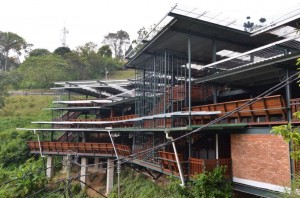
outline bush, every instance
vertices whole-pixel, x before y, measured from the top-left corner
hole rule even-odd
[[[177,197],[182,198],[228,198],[232,197],[232,193],[233,191],[231,183],[225,180],[224,175],[225,168],[223,167],[217,167],[211,172],[205,172],[202,174],[197,175],[197,176],[190,181],[185,184],[187,185],[183,187],[179,185],[180,181],[176,178],[171,178],[171,182],[169,187],[170,191],[177,195]]]
[[[45,175],[45,171],[41,171],[42,164],[42,160],[36,160],[33,158],[27,160],[26,163],[14,170],[9,174],[6,171],[6,178],[2,178],[1,184],[3,182],[8,182],[0,187],[0,197],[25,197],[32,194],[40,189],[41,189],[46,185],[48,180],[47,179]],[[6,170],[0,169],[2,171],[1,172]]]
[[[121,191],[120,197],[125,198],[133,198],[131,197],[138,198],[159,198],[163,197],[165,198],[169,197],[173,197],[169,192],[168,190],[147,179],[144,175],[135,173],[135,172],[129,169],[121,172],[120,187],[120,193]],[[108,197],[113,198],[118,198],[117,185],[116,183],[113,190]]]

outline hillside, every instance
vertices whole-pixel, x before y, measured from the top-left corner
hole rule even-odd
[[[53,96],[38,95],[32,96],[23,96],[19,95],[17,96],[10,96],[6,98],[4,107],[0,111],[0,134],[10,132],[16,131],[16,128],[28,127],[31,121],[50,118],[50,111],[43,111],[43,109],[51,104],[52,98]]]
[[[126,69],[128,70],[118,70],[113,72],[111,76],[110,74],[108,77],[109,80],[113,80],[128,79],[134,79],[135,75],[135,70],[131,69]]]
[[[52,96],[8,96],[5,101],[5,106],[0,111],[0,197],[23,197],[35,189],[40,188],[41,184],[46,181],[42,171],[37,172],[35,171],[43,167],[42,159],[37,159],[36,157],[32,157],[28,151],[26,144],[27,140],[36,139],[36,135],[34,135],[32,131],[17,131],[16,128],[32,127],[31,121],[50,118],[51,112],[43,111],[41,110],[51,104]]]

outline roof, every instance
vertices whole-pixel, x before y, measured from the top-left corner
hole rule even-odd
[[[173,18],[154,38],[153,38],[138,52],[134,56],[130,57],[128,62],[124,67],[134,68],[138,68],[139,63],[150,57],[156,53],[167,49],[186,56],[187,48],[187,37],[191,36],[192,49],[191,53],[193,61],[201,64],[209,64],[212,60],[211,56],[212,52],[212,39],[217,40],[217,49],[225,49],[239,52],[243,52],[283,39],[273,34],[260,34],[254,37],[249,32],[203,20],[199,17],[198,19],[178,14],[179,13],[171,12],[167,14]],[[218,55],[217,60],[221,60],[223,58]]]
[[[219,83],[227,83],[228,79],[225,75],[222,81],[215,79],[211,81],[207,75],[212,73],[209,67],[205,71],[199,67],[210,65],[213,61],[212,55],[214,50],[213,42],[216,42],[216,64],[221,61],[237,56],[241,56],[246,53],[255,50],[260,53],[270,50],[274,50],[268,54],[258,55],[261,60],[263,58],[265,62],[261,61],[257,62],[246,60],[239,65],[235,64],[233,67],[237,67],[241,65],[245,65],[250,63],[259,65],[264,63],[264,67],[248,67],[246,72],[253,72],[250,82],[253,80],[253,76],[257,76],[256,82],[264,81],[265,75],[278,79],[282,70],[282,65],[292,65],[295,57],[299,56],[300,46],[299,39],[294,38],[284,43],[279,43],[292,37],[296,37],[295,33],[297,24],[300,24],[300,12],[297,12],[292,15],[273,22],[261,30],[251,33],[234,27],[229,23],[216,23],[217,21],[212,21],[205,20],[200,14],[199,17],[191,16],[188,12],[185,16],[173,10],[167,14],[173,19],[163,28],[137,52],[133,55],[127,56],[129,60],[124,67],[140,69],[144,66],[143,62],[153,57],[162,53],[166,50],[171,53],[183,58],[187,57],[188,48],[187,39],[190,38],[191,42],[192,72],[192,78],[197,80],[195,82],[202,83],[202,77],[206,82]],[[246,78],[242,80],[237,80],[232,84],[244,86],[249,86],[249,82]],[[231,78],[241,78],[240,74],[235,71],[226,71],[226,73],[232,74]],[[289,30],[288,36],[277,31],[282,27],[283,31]],[[226,61],[226,65],[236,61],[241,62],[238,58]],[[278,56],[284,53],[284,50],[288,50],[292,54],[287,53],[288,56]],[[214,71],[215,75],[219,76],[222,71]],[[251,55],[257,56],[255,53],[248,53],[248,60]],[[260,50],[261,46],[265,46],[264,48]]]
[[[85,95],[87,95],[108,100],[118,101],[125,98],[130,98],[134,95],[133,88],[133,81],[127,80],[108,80],[104,81],[96,80],[89,80],[87,81],[69,81],[55,82],[56,87],[52,88],[54,90],[68,90],[77,93]]]

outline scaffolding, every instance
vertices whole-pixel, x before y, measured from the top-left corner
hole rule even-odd
[[[187,61],[186,57],[182,56],[177,56],[166,50],[163,52],[153,56],[144,62],[136,71],[136,79],[135,83],[136,91],[136,104],[135,113],[139,116],[145,116],[165,113],[169,113],[177,111],[181,111],[186,104],[187,94]]]

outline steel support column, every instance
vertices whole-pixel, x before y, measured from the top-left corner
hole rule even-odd
[[[188,94],[189,99],[188,102],[189,115],[190,113],[189,118],[189,128],[191,125],[191,40],[189,35],[188,40],[188,80],[189,82],[188,87],[189,85],[188,90],[189,93]]]
[[[292,115],[290,102],[291,96],[291,89],[290,80],[288,80],[285,88],[286,94],[285,93],[286,101],[287,117],[287,121],[290,122],[292,121]],[[294,178],[294,161],[290,156],[290,162],[291,176],[291,180],[295,179]],[[285,73],[285,77],[287,80],[290,76],[290,71],[287,69],[286,69]],[[292,146],[292,142],[290,140],[289,145],[289,152],[291,153],[293,150]]]

